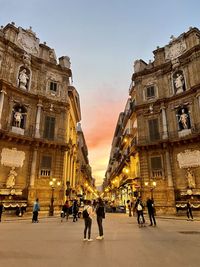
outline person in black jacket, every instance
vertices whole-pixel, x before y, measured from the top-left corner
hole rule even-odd
[[[192,208],[191,203],[188,199],[187,203],[187,207],[186,205],[187,209],[187,215],[189,221],[191,216],[191,220],[193,220]]]
[[[1,201],[0,204],[0,221],[1,223],[1,219],[3,211],[3,205]]]
[[[98,201],[98,203],[96,207],[97,221],[98,226],[99,230],[99,235],[96,239],[98,240],[102,240],[104,238],[103,233],[103,227],[102,223],[104,218],[105,218],[105,209],[104,204],[101,198],[99,198]]]
[[[148,211],[150,221],[150,225],[148,226],[153,226],[153,223],[155,227],[156,225],[155,215],[154,200],[149,198],[147,200],[147,204],[146,202]]]

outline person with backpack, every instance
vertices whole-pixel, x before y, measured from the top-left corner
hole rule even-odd
[[[91,239],[91,230],[92,224],[93,210],[91,205],[91,201],[89,200],[87,200],[84,207],[83,212],[83,217],[85,225],[84,232],[84,237],[83,241],[93,241],[93,239]],[[88,233],[88,239],[86,238],[87,236]]]
[[[99,236],[96,237],[97,240],[102,240],[104,238],[103,231],[103,227],[102,223],[104,218],[105,220],[105,209],[103,201],[100,197],[98,200],[98,203],[96,207],[97,222],[99,231]]]
[[[37,222],[38,223],[39,222],[38,219],[38,214],[40,210],[39,198],[38,200],[38,197],[34,203],[33,208],[33,212],[32,223],[36,223]]]
[[[144,226],[145,222],[144,216],[143,212],[144,206],[142,202],[141,197],[138,197],[138,198],[135,205],[135,209],[137,212],[137,219],[138,225],[141,225],[140,220],[140,216],[141,218],[142,223]]]

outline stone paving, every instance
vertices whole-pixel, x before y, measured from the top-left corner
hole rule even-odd
[[[167,266],[188,267],[198,267],[200,260],[200,221],[194,221],[192,222],[182,218],[182,220],[157,218],[158,227],[147,227],[139,228],[134,217],[129,218],[127,214],[107,214],[104,223],[105,240],[96,240],[95,238],[98,234],[95,218],[93,222],[92,234],[93,242],[82,241],[83,237],[83,221],[81,218],[77,223],[73,223],[71,219],[67,222],[61,222],[59,217],[49,218],[40,218],[40,222],[32,224],[28,217],[21,220],[8,220],[5,217],[0,226],[0,241],[1,245],[0,254],[0,267],[54,267],[77,267],[81,266],[94,267],[117,267],[122,266],[147,267],[163,267]]]

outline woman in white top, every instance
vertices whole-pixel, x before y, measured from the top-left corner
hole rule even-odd
[[[85,224],[84,233],[84,239],[82,240],[87,241],[93,241],[93,239],[91,239],[91,228],[92,224],[93,210],[91,206],[91,201],[89,200],[87,200],[86,203],[85,207],[84,205],[83,216]],[[87,231],[88,233],[88,240],[86,237],[87,235]]]

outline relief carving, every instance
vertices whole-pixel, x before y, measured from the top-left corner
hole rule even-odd
[[[24,163],[25,157],[25,152],[21,151],[19,151],[15,148],[11,149],[5,148],[3,148],[1,154],[1,164],[5,166],[12,167],[22,167]]]
[[[177,154],[177,160],[180,168],[187,168],[196,167],[200,166],[200,151],[198,150],[190,151],[192,150],[185,150],[185,152],[180,152],[182,153]]]

